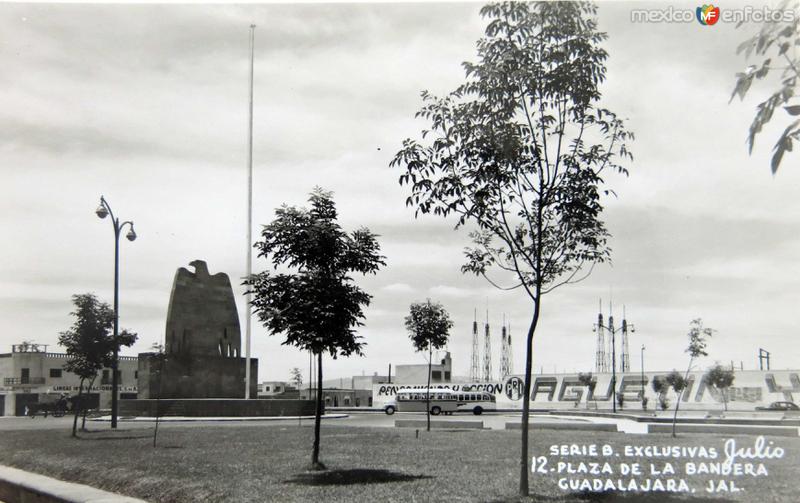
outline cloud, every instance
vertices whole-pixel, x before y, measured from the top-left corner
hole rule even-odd
[[[381,288],[382,291],[393,293],[411,293],[415,290],[409,285],[405,283],[392,283]]]
[[[446,285],[439,285],[429,288],[429,291],[432,296],[437,297],[451,298],[462,299],[479,296],[480,292],[463,288]]]

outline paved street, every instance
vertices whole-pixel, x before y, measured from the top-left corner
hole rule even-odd
[[[342,426],[363,427],[394,427],[395,419],[425,419],[424,413],[397,413],[390,416],[380,412],[348,412],[346,418],[326,418],[322,424]],[[257,426],[261,427],[297,425],[302,424],[309,425],[313,423],[313,419],[264,420],[188,421],[160,421],[159,428],[176,428],[206,426]],[[33,419],[25,417],[0,417],[0,431],[4,430],[71,429],[72,417],[66,416],[61,418],[47,417],[49,418],[38,417]],[[507,422],[520,422],[520,414],[508,413],[486,413],[480,416],[465,414],[431,417],[437,421],[483,421],[484,428],[504,429]],[[118,430],[143,429],[153,428],[154,421],[120,421]],[[585,422],[591,420],[580,418],[561,418],[549,416],[532,416],[532,422]],[[109,423],[105,421],[95,421],[87,420],[87,427],[92,430],[110,428]],[[603,419],[602,422],[614,422],[615,420]]]

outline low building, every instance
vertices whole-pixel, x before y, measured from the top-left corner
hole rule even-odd
[[[24,415],[26,404],[55,401],[62,393],[71,396],[79,394],[80,377],[63,369],[69,356],[64,353],[48,352],[45,345],[24,343],[12,346],[11,353],[0,354],[0,375],[2,382],[0,389],[0,416]],[[137,399],[138,358],[129,356],[119,356],[119,399]],[[90,405],[108,410],[111,406],[112,386],[111,369],[103,369],[88,392]],[[90,383],[84,383],[84,393],[87,393],[86,387]]]
[[[414,364],[410,365],[396,365],[396,375],[392,383],[397,385],[427,383],[428,379],[428,364]],[[444,352],[444,355],[437,362],[435,359],[430,368],[430,380],[431,384],[442,384],[452,382],[452,360],[449,352]]]
[[[372,390],[374,385],[390,382],[388,376],[378,375],[377,372],[372,375],[353,376],[349,378],[340,378],[323,380],[323,388],[322,395],[326,408],[335,407],[372,407]],[[305,383],[299,393],[300,398],[313,400],[316,396],[316,384],[309,391],[309,383]]]
[[[300,392],[293,384],[282,381],[265,381],[258,385],[258,390],[257,397],[261,398],[300,399]]]
[[[325,388],[322,391],[323,400],[326,408],[337,407],[372,407],[373,397],[372,390],[337,389]],[[317,391],[313,389],[310,390],[307,388],[300,391],[300,398],[306,400],[315,400]]]

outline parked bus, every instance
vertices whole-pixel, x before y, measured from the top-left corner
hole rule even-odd
[[[471,392],[458,392],[457,394],[458,411],[472,411],[474,415],[479,415],[488,410],[496,410],[496,398],[494,394],[478,391]]]
[[[458,410],[457,394],[450,390],[444,389],[432,389],[428,390],[424,389],[399,389],[394,401],[387,402],[384,406],[384,410],[387,415],[395,414],[393,412],[426,412],[427,394],[430,393],[430,412],[433,416],[441,413],[450,414]]]

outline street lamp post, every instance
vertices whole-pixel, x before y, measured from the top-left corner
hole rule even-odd
[[[119,238],[122,230],[127,224],[130,228],[125,237],[130,241],[134,241],[137,236],[134,230],[134,225],[132,221],[125,221],[120,224],[119,219],[115,217],[111,208],[102,195],[100,199],[100,204],[96,210],[97,217],[103,219],[110,214],[114,231],[115,241],[114,297],[113,351],[112,370],[112,409],[111,428],[117,428],[118,408],[118,388],[119,384],[118,371],[118,350],[119,292]]]
[[[616,370],[616,349],[615,336],[618,331],[622,331],[624,336],[626,333],[626,329],[630,328],[632,332],[635,332],[633,325],[627,323],[623,317],[623,324],[615,329],[613,316],[609,316],[607,326],[600,323],[593,325],[593,331],[600,330],[608,330],[611,335],[611,355],[612,359],[611,364],[612,380],[611,378],[612,388],[612,404],[613,412],[617,413]]]
[[[645,348],[645,345],[641,345],[641,356],[640,360],[641,366],[641,382],[642,400],[644,403],[645,397],[645,390],[644,367],[644,363],[643,356]]]

